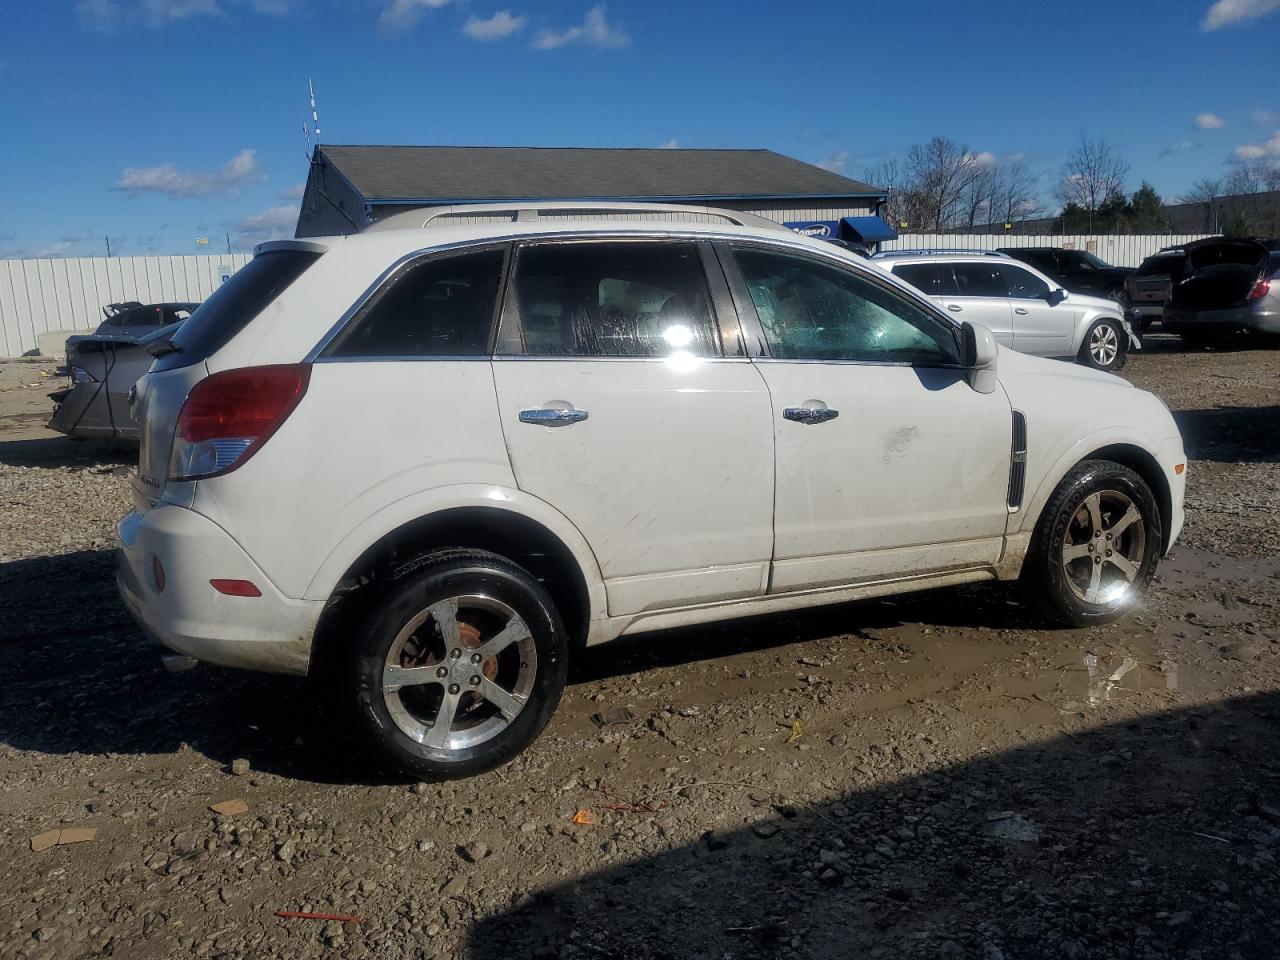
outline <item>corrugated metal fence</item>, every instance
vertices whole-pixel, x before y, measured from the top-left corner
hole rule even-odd
[[[226,277],[249,261],[247,253],[229,255],[67,258],[0,261],[0,356],[17,357],[37,349],[40,335],[52,331],[81,331],[94,329],[103,318],[102,307],[110,303],[131,300],[144,302],[199,301],[208,296]]]
[[[896,240],[883,243],[881,250],[908,249],[994,249],[1004,247],[1034,247],[1049,246],[1085,250],[1116,266],[1136,267],[1144,259],[1164,247],[1191,242],[1207,235],[1012,235],[970,234],[902,234]]]
[[[250,260],[248,254],[190,256],[44,259],[0,261],[0,356],[16,357],[37,349],[39,335],[52,331],[81,331],[94,328],[101,321],[103,305],[131,299],[143,302],[198,301],[205,298],[230,274]],[[1198,239],[1201,235],[1067,236],[930,234],[905,234],[883,245],[883,249],[992,249],[1003,246],[1056,246],[1090,251],[1114,265],[1133,266],[1162,247]]]

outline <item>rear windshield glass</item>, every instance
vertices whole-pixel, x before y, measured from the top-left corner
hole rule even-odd
[[[1167,275],[1180,274],[1185,255],[1181,253],[1155,255],[1144,260],[1134,272],[1134,276]]]
[[[192,313],[191,317],[172,335],[171,342],[180,349],[158,357],[152,370],[159,371],[181,368],[205,360],[227,343],[317,260],[320,254],[308,251],[287,249],[269,251],[258,255],[222,285]]]

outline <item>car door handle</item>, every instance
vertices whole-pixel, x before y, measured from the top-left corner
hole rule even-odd
[[[1019,315],[1028,315],[1029,311],[1024,308],[1018,307],[1014,309],[1015,313]]]
[[[806,424],[815,424],[832,420],[838,416],[838,410],[825,407],[814,407],[805,406],[801,407],[789,407],[784,409],[784,419]]]
[[[519,417],[520,422],[539,425],[554,426],[566,425],[586,420],[589,416],[587,411],[574,408],[565,409],[543,408],[520,410]]]
[[[963,307],[959,305],[955,304],[947,304],[947,309],[952,312],[958,313],[963,311]]]

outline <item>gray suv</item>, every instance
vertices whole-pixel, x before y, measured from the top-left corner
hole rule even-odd
[[[921,290],[963,321],[977,322],[989,328],[1000,344],[1024,353],[1073,360],[1100,370],[1113,371],[1123,366],[1129,349],[1140,349],[1140,344],[1116,301],[1068,292],[1034,268],[995,251],[956,252],[905,250],[877,254],[872,261]]]

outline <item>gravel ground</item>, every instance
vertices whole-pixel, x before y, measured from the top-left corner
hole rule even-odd
[[[1276,388],[1280,351],[1186,353],[1158,335],[1124,372],[1176,410],[1191,457],[1187,529],[1142,610],[1118,625],[1078,630],[1044,630],[1007,588],[973,587],[671,633],[600,651],[584,659],[553,724],[533,748],[499,772],[446,785],[404,783],[364,766],[346,745],[316,732],[304,681],[208,668],[168,675],[113,598],[110,527],[128,507],[127,456],[55,438],[39,425],[48,410],[38,364],[0,363],[0,669],[10,684],[0,708],[0,841],[10,877],[0,888],[0,957],[682,957],[1197,958],[1280,956],[1280,740],[1280,612],[1280,414]],[[277,918],[277,909],[358,915],[360,922]],[[244,813],[215,814],[211,804],[241,799]]]

